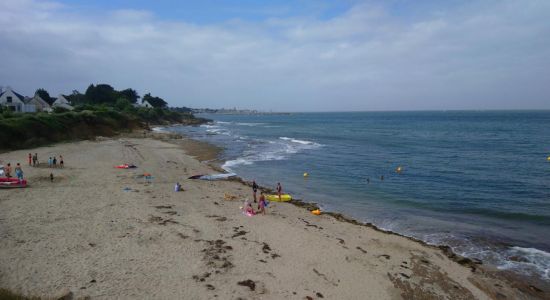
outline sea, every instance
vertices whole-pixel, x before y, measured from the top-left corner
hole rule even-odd
[[[423,240],[429,244],[450,246],[457,254],[478,259],[501,270],[508,270],[545,281],[550,280],[550,111],[427,111],[423,112],[349,112],[246,115],[203,114],[199,116],[211,119],[211,123],[195,127],[178,126],[167,129],[222,147],[223,168],[248,180],[256,180],[260,185],[274,188],[280,181],[285,192],[308,202],[315,202],[325,211],[339,212],[363,222],[370,222],[382,229]]]

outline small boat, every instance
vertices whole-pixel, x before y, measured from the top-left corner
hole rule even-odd
[[[0,188],[22,188],[27,187],[27,180],[23,179],[24,180],[20,180],[16,178],[9,178],[3,177],[1,178],[0,179]]]

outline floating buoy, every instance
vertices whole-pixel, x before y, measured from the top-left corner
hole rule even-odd
[[[303,175],[303,177],[308,177],[309,175],[306,171]]]
[[[311,211],[312,214],[316,215],[320,215],[321,213],[322,212],[318,209],[316,210]]]
[[[550,161],[550,156],[548,156],[547,159],[547,161]]]
[[[396,169],[397,174],[398,173],[401,173],[402,169],[401,165],[400,167],[399,165]]]

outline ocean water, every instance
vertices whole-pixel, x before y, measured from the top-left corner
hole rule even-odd
[[[501,269],[510,270],[550,281],[550,160],[550,111],[440,111],[431,112],[296,113],[287,115],[201,115],[214,120],[211,124],[194,127],[171,127],[170,129],[223,147],[224,168],[250,180],[254,179],[262,185],[274,187],[280,181],[285,191],[300,199],[318,203],[323,209],[340,212],[362,221],[373,223],[381,228],[420,239],[432,244],[450,245],[458,254],[480,259]],[[303,172],[309,172],[309,177],[303,178]]]

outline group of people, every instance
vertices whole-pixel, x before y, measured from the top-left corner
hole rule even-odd
[[[255,181],[254,179],[252,183],[253,197],[254,203],[258,203],[257,210],[256,212],[254,209],[251,204],[248,200],[245,200],[244,211],[246,214],[251,215],[258,214],[260,213],[265,215],[266,213],[267,202],[265,196],[265,195],[263,191],[260,192],[259,200],[257,197],[257,192],[259,188],[259,187]],[[281,198],[282,191],[282,187],[279,181],[276,188],[279,199]]]
[[[28,156],[28,162],[29,166],[35,167],[39,166],[38,154],[36,152],[35,154],[29,153]],[[13,170],[16,176],[19,180],[23,180],[24,175],[21,164],[18,162]],[[4,176],[8,178],[12,178],[12,168],[11,163],[7,163],[7,164],[4,168]],[[58,160],[54,155],[53,159],[51,156],[48,160],[48,167],[58,168]],[[61,154],[59,157],[59,168],[63,168],[64,166],[63,156]],[[53,181],[53,173],[51,173],[50,176],[51,181]]]
[[[16,176],[19,180],[23,180],[23,171],[21,166],[20,163],[17,163],[15,168],[14,169],[15,174]],[[11,178],[12,176],[12,170],[11,163],[7,163],[6,167],[4,167],[4,171],[5,175],[7,178]]]
[[[51,157],[49,157],[48,162],[48,167],[51,168],[57,168],[58,166],[58,161],[59,163],[59,168],[63,168],[64,167],[64,163],[63,156],[59,154],[59,162],[58,160],[55,156]],[[33,156],[31,152],[28,155],[28,162],[29,166],[37,167],[39,164],[38,154],[36,152]]]

